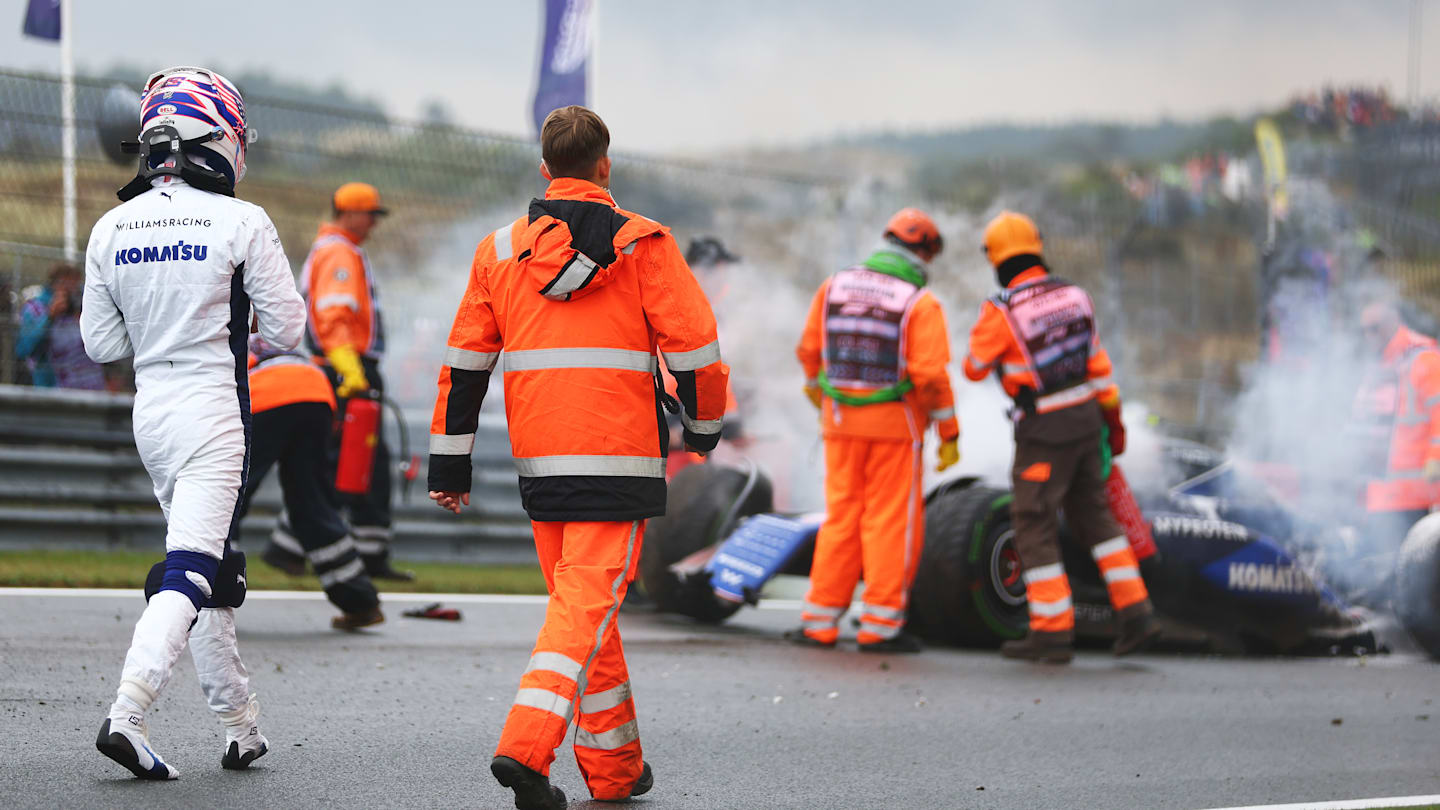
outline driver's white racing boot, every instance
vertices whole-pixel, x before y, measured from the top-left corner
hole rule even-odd
[[[101,726],[96,742],[97,749],[103,754],[129,770],[138,778],[149,780],[172,780],[178,778],[179,772],[164,761],[152,748],[148,739],[148,728],[142,713],[128,713],[123,717],[109,716]]]
[[[251,763],[268,752],[268,742],[258,729],[259,703],[252,693],[246,706],[234,712],[220,714],[225,725],[226,735],[226,746],[221,763],[223,768],[229,770],[242,770],[248,768]]]

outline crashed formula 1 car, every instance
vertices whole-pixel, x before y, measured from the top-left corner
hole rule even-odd
[[[1161,471],[1136,484],[1135,497],[1155,546],[1140,566],[1164,629],[1162,645],[1222,653],[1334,654],[1375,652],[1382,647],[1375,631],[1392,612],[1425,653],[1440,659],[1440,514],[1421,520],[1402,543],[1396,537],[1387,556],[1349,554],[1343,530],[1309,521],[1281,501],[1266,484],[1202,445],[1170,440],[1160,447]],[[719,623],[758,598],[762,586],[776,574],[808,575],[821,516],[773,513],[771,484],[757,469],[707,464],[684,469],[672,482],[667,514],[649,524],[640,566],[641,585],[661,610]],[[911,596],[907,629],[934,642],[990,647],[1025,634],[1028,621],[1025,591],[1010,524],[1010,493],[963,478],[940,485],[926,497],[926,543]],[[1099,642],[1114,637],[1115,625],[1103,582],[1085,550],[1064,543],[1080,641]],[[1356,570],[1380,572],[1379,576],[1355,578]]]

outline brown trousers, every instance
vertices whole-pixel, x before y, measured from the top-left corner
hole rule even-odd
[[[1103,461],[1099,434],[1094,434],[1077,440],[1055,444],[1018,440],[1012,472],[1013,498],[1011,512],[1015,546],[1025,570],[1061,562],[1058,511],[1063,509],[1074,538],[1087,550],[1123,534],[1124,530],[1111,514],[1101,473]]]

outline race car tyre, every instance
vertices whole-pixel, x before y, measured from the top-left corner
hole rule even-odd
[[[1004,490],[972,485],[943,489],[933,494],[927,503],[925,544],[911,595],[908,630],[933,641],[971,646],[995,646],[1004,640],[1023,637],[1028,626],[1028,612],[1018,555],[1014,547],[1009,508],[1012,495]]]
[[[671,566],[687,557],[724,539],[722,532],[728,532],[740,518],[771,510],[773,506],[773,488],[763,473],[743,470],[711,463],[684,467],[669,483],[666,515],[650,520],[647,524],[639,568],[639,578],[646,593],[661,611],[679,613],[708,623],[719,623],[735,613],[742,605],[715,597],[705,576],[683,578],[671,570]]]
[[[1416,642],[1431,658],[1440,660],[1440,514],[1432,514],[1423,518],[1410,529],[1401,547],[1397,562],[1396,579],[1397,589],[1395,605],[1398,619]]]

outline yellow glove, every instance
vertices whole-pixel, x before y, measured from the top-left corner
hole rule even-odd
[[[1431,459],[1425,463],[1423,474],[1426,481],[1432,484],[1440,482],[1440,460]]]
[[[943,472],[947,469],[960,461],[961,456],[958,444],[958,436],[957,438],[943,441],[939,448],[939,462],[936,468],[936,472]]]
[[[805,394],[814,407],[818,409],[822,407],[822,401],[823,393],[821,389],[818,385],[807,384],[804,388]]]
[[[351,346],[336,347],[325,355],[327,359],[340,377],[340,383],[336,389],[337,396],[343,399],[368,390],[370,386],[365,376],[360,357]]]

